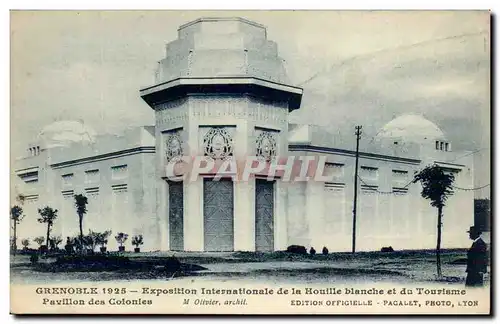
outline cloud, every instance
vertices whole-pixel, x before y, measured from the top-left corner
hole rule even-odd
[[[405,11],[370,12],[350,11],[297,12],[285,11],[206,12],[194,11],[179,12],[159,11],[101,12],[97,11],[47,12],[13,12],[11,22],[11,51],[12,55],[11,92],[12,151],[22,152],[26,144],[35,137],[43,126],[57,119],[82,119],[98,132],[116,132],[126,127],[154,123],[153,111],[139,97],[139,89],[152,83],[155,64],[165,55],[165,44],[176,38],[179,25],[202,16],[242,16],[266,25],[269,39],[277,42],[281,57],[285,58],[285,67],[293,84],[315,77],[304,85],[303,107],[291,115],[291,121],[323,125],[335,133],[351,134],[353,125],[363,124],[366,136],[373,136],[379,128],[398,115],[411,112],[422,113],[441,127],[454,143],[453,148],[472,149],[490,142],[485,125],[489,125],[489,26],[490,16],[487,11],[437,11],[427,12]]]
[[[393,50],[377,51],[372,55],[368,54],[332,64],[314,79],[304,85],[305,91],[302,109],[293,115],[295,120],[301,120],[333,128],[352,128],[354,120],[357,124],[363,124],[368,133],[374,133],[387,122],[398,115],[413,112],[420,112],[444,128],[445,133],[449,134],[457,149],[473,149],[480,141],[480,126],[489,120],[489,53],[484,51],[484,39],[487,35],[479,32],[466,34],[462,37],[455,37],[423,42],[413,46],[397,47]],[[466,138],[452,129],[459,129],[465,125],[476,127]]]

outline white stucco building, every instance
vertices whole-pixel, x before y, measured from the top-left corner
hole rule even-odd
[[[288,123],[289,112],[301,107],[302,89],[290,84],[275,43],[267,38],[265,26],[239,18],[202,18],[179,27],[177,38],[166,45],[166,57],[159,61],[154,84],[141,90],[140,95],[155,112],[156,125],[128,129],[120,136],[96,134],[89,125],[74,121],[58,121],[42,129],[38,138],[29,146],[26,157],[18,160],[14,166],[16,194],[24,194],[26,218],[18,228],[18,239],[44,235],[44,225],[36,222],[37,208],[48,205],[58,209],[60,214],[53,233],[72,237],[79,230],[72,195],[80,192],[89,196],[89,213],[84,222],[85,229],[144,234],[144,250],[231,251],[260,251],[281,250],[292,244],[314,246],[319,252],[324,245],[331,251],[351,251],[355,150],[330,130],[315,126]],[[465,152],[456,152],[439,127],[419,114],[406,114],[388,122],[372,141],[361,141],[360,148],[356,250],[377,250],[386,245],[396,249],[431,249],[435,247],[437,211],[421,198],[419,184],[408,185],[416,171],[435,162],[456,175],[456,187],[468,188],[473,186],[472,157]],[[247,182],[225,178],[215,182],[213,172],[202,173],[195,181],[169,181],[165,165],[179,156],[207,156],[217,161],[230,157],[243,162],[249,155],[266,158],[295,156],[326,157],[326,171],[329,181],[285,181],[281,178],[252,177]],[[443,248],[467,247],[469,243],[466,231],[473,222],[473,192],[457,190],[444,209]],[[111,238],[110,249],[117,245]]]

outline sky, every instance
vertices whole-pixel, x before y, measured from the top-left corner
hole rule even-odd
[[[481,186],[490,182],[490,80],[490,14],[483,11],[441,11],[427,12],[405,11],[246,11],[242,12],[172,11],[58,11],[26,11],[11,13],[11,157],[22,155],[28,143],[33,140],[44,126],[56,120],[81,120],[99,133],[118,133],[128,127],[154,124],[154,113],[139,96],[139,89],[152,84],[157,61],[165,57],[165,43],[176,39],[179,25],[204,16],[239,16],[266,25],[268,38],[276,42],[292,85],[304,87],[302,107],[291,115],[291,121],[321,125],[335,133],[351,134],[355,125],[363,125],[364,140],[370,140],[382,126],[398,115],[418,112],[437,124],[448,137],[454,150],[475,151],[475,186]],[[480,193],[489,196],[489,189]]]

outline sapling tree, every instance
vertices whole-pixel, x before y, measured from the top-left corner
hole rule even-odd
[[[121,232],[119,232],[115,237],[115,239],[119,245],[120,246],[120,250],[123,250],[123,246],[127,240],[128,238],[128,234]]]
[[[37,209],[40,216],[40,218],[38,218],[38,222],[47,224],[46,244],[48,249],[50,242],[49,243],[50,237],[50,232],[54,222],[57,219],[58,215],[58,210],[52,208],[48,206],[45,207],[41,209]]]
[[[429,200],[431,206],[437,208],[437,234],[436,253],[437,275],[438,279],[442,278],[441,263],[441,241],[443,209],[447,200],[453,193],[453,184],[455,179],[453,174],[451,172],[447,172],[441,167],[435,164],[426,167],[414,176],[413,183],[419,182],[422,188],[421,195],[424,198]]]

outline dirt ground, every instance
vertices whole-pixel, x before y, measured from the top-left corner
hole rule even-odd
[[[390,253],[371,252],[351,254],[347,253],[332,253],[328,255],[291,255],[283,252],[265,253],[240,252],[226,253],[193,253],[186,252],[172,253],[161,252],[125,254],[130,257],[146,260],[159,260],[174,255],[182,262],[202,266],[205,270],[195,272],[186,277],[153,277],[147,273],[125,272],[47,272],[34,271],[29,262],[29,257],[18,255],[11,258],[11,282],[15,284],[51,283],[86,282],[111,280],[116,281],[132,281],[199,280],[212,280],[229,281],[242,280],[263,283],[269,282],[334,283],[355,283],[396,282],[401,283],[436,282],[436,268],[435,253],[431,251],[403,251]],[[462,250],[443,251],[442,262],[443,281],[452,285],[463,285],[465,276],[465,263],[466,251]],[[40,262],[52,262],[51,258]]]

